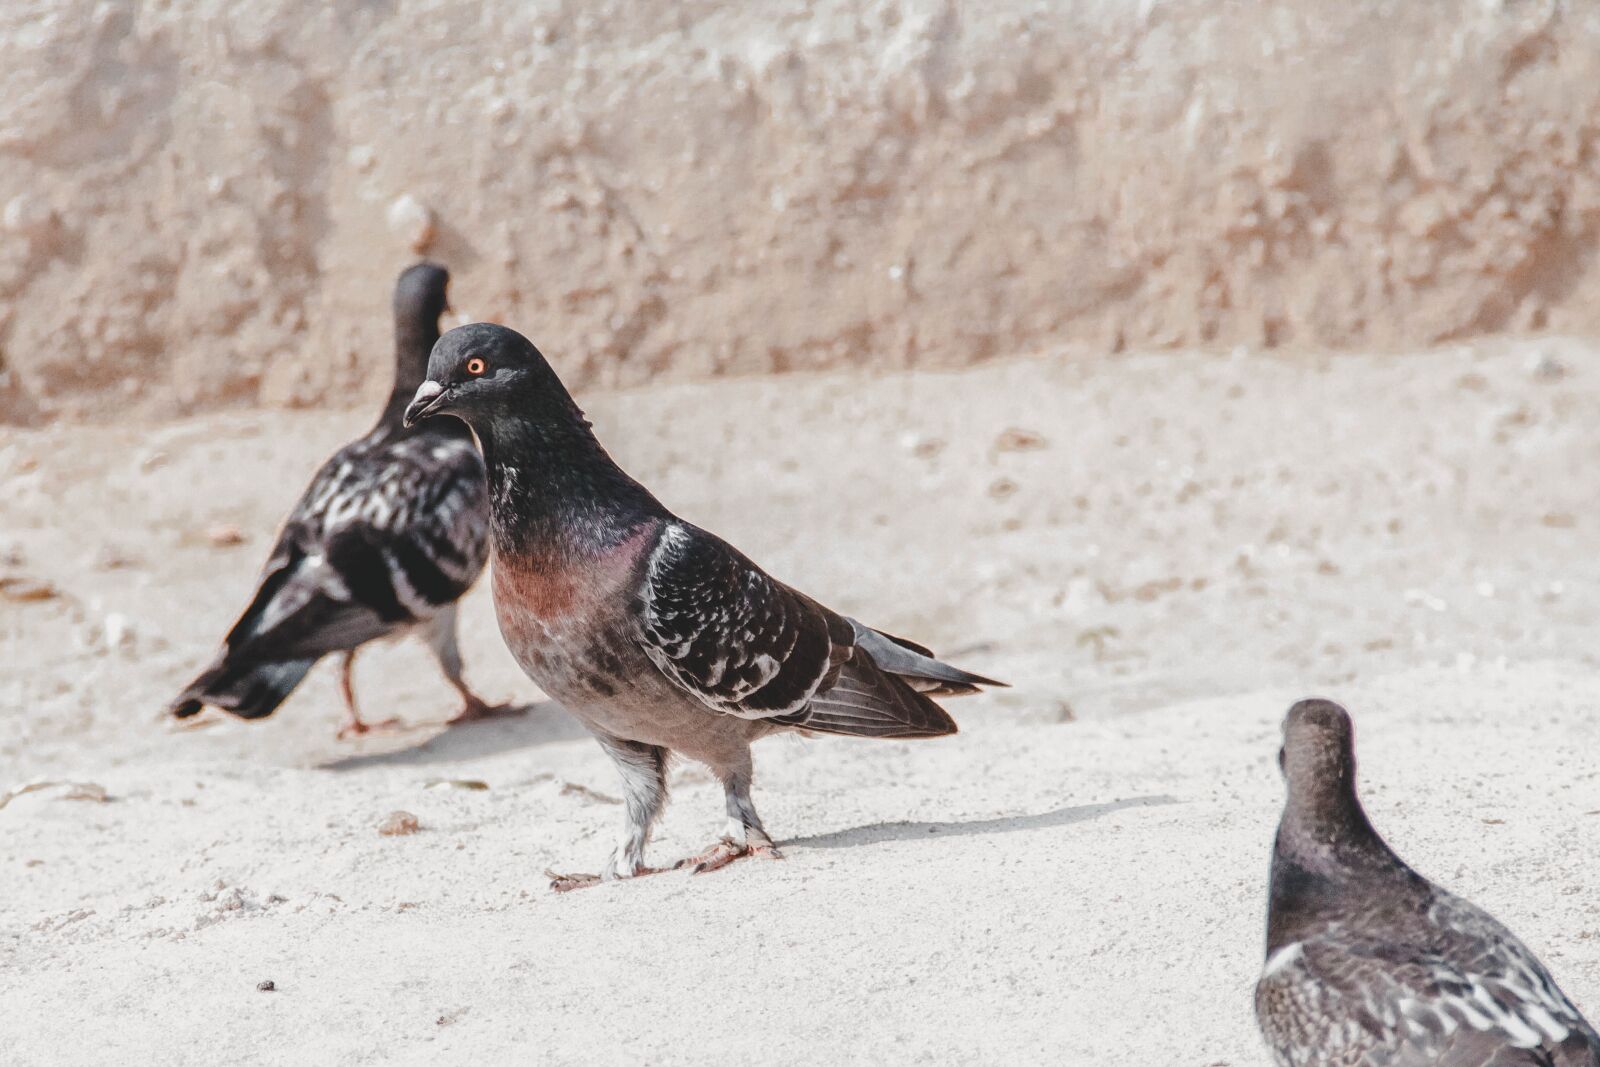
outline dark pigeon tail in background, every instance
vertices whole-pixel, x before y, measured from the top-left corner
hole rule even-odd
[[[255,664],[240,671],[233,670],[224,662],[204,672],[175,700],[170,710],[179,719],[192,717],[209,704],[224,709],[241,718],[256,719],[270,716],[299,684],[316,662],[315,658]]]

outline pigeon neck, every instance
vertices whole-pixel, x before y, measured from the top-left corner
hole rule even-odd
[[[1348,781],[1319,783],[1317,788],[1291,792],[1281,820],[1274,848],[1269,907],[1268,953],[1300,939],[1307,927],[1330,919],[1349,904],[1350,894],[1367,895],[1374,880],[1406,892],[1427,885],[1399,859],[1373,828]]]
[[[577,557],[598,554],[626,539],[643,524],[666,513],[650,492],[622,471],[600,444],[575,406],[564,418],[497,418],[475,427],[488,471],[495,548],[502,553]]]
[[[413,317],[397,314],[395,324],[396,345],[394,383],[375,430],[402,431],[404,411],[426,377],[428,359],[433,346],[440,337],[437,321],[418,321]],[[464,434],[464,430],[455,419],[436,419],[424,424],[434,428],[443,427],[445,423],[453,424]]]
[[[1388,853],[1388,849],[1372,826],[1357,796],[1353,760],[1330,760],[1309,773],[1292,770],[1285,807],[1279,828],[1296,847],[1303,847],[1311,853]]]

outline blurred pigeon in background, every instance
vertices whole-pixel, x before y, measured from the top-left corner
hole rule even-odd
[[[417,633],[427,641],[446,677],[466,704],[454,722],[507,710],[484,703],[464,683],[456,633],[456,603],[479,576],[488,552],[488,516],[484,466],[465,425],[450,419],[413,429],[403,423],[404,408],[424,377],[429,352],[439,336],[438,319],[447,308],[448,272],[432,263],[419,263],[400,274],[394,293],[396,352],[394,387],[374,428],[340,450],[323,465],[284,524],[249,605],[227,636],[215,660],[171,703],[171,714],[186,719],[210,704],[249,720],[270,715],[322,656],[339,652],[346,719],[338,736],[365,733],[373,727],[358,714],[351,674],[357,650],[369,641]]]
[[[602,875],[554,876],[558,890],[649,872],[642,859],[652,824],[665,802],[667,754],[675,752],[708,765],[724,786],[728,820],[722,841],[691,861],[699,871],[718,868],[745,854],[777,855],[751,800],[751,742],[775,731],[791,730],[884,738],[929,737],[955,733],[957,724],[932,700],[1000,684],[937,661],[927,649],[842,617],[771,577],[723,540],[678,518],[614,464],[548,363],[529,341],[503,326],[476,324],[452,330],[435,346],[428,373],[406,415],[407,423],[447,413],[472,426],[488,465],[495,558],[493,588],[502,634],[528,675],[589,727],[620,769],[626,798],[625,831]]]

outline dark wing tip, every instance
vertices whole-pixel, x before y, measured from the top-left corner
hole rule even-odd
[[[911,739],[947,736],[958,732],[957,724],[950,715],[927,694],[916,691],[907,680],[885,671],[868,655],[859,655],[844,664],[834,683],[814,696],[804,710],[784,720],[808,730],[853,736],[893,739]]]
[[[969,687],[981,687],[1011,688],[1010,684],[973,673],[951,665],[941,660],[931,648],[901,636],[879,629],[871,628],[879,635],[907,650],[937,662],[939,666],[954,675],[959,676],[959,685]],[[975,688],[958,688],[945,695],[956,695],[976,691]],[[863,629],[867,629],[858,623],[855,625]],[[951,677],[950,681],[958,680]]]
[[[969,680],[967,684],[978,687],[993,688],[1013,688],[1010,683],[963,671],[967,676]]]
[[[981,687],[1010,688],[1009,684],[961,669],[937,658],[931,650],[916,642],[864,625],[853,619],[847,619],[855,638],[855,644],[888,673],[940,684],[927,692],[945,696],[963,695],[975,692]]]
[[[937,658],[932,649],[919,643],[884,630],[876,630],[877,633],[903,648],[929,658]]]
[[[959,727],[956,721],[935,703],[934,706],[940,713],[937,718],[930,716],[923,723],[904,732],[893,736],[908,740],[936,738],[959,734]]]

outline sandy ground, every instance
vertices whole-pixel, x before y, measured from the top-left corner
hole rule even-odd
[[[546,891],[543,870],[596,867],[619,820],[612,770],[598,748],[523,679],[500,644],[481,588],[464,610],[468,673],[486,695],[535,703],[525,718],[442,731],[451,696],[417,645],[375,649],[359,669],[366,709],[414,724],[399,736],[341,744],[333,672],[324,665],[272,720],[173,732],[157,715],[242,606],[274,525],[322,455],[366,423],[362,414],[256,413],[161,424],[55,428],[0,436],[0,573],[53,586],[53,599],[0,599],[0,790],[34,780],[80,783],[26,793],[0,809],[0,1063],[1004,1062],[1227,1065],[1263,1064],[1248,997],[1260,958],[1266,862],[1279,802],[1276,726],[1289,701],[1313,691],[1344,700],[1358,716],[1365,794],[1376,823],[1417,867],[1493,909],[1538,950],[1590,1016],[1600,1015],[1600,905],[1593,882],[1600,823],[1594,622],[1600,604],[1592,482],[1600,366],[1581,344],[1556,341],[1379,357],[1140,356],[1091,362],[1019,361],[946,375],[835,375],[664,387],[584,398],[604,440],[670,504],[825,601],[1017,684],[953,706],[964,732],[938,743],[771,740],[758,750],[758,803],[788,858],[694,878],[678,873],[561,897]],[[720,796],[705,774],[683,766],[653,856],[665,861],[707,844],[720,826]],[[420,833],[383,837],[376,826],[397,809],[416,815]],[[213,545],[208,529],[236,525],[244,544]]]

